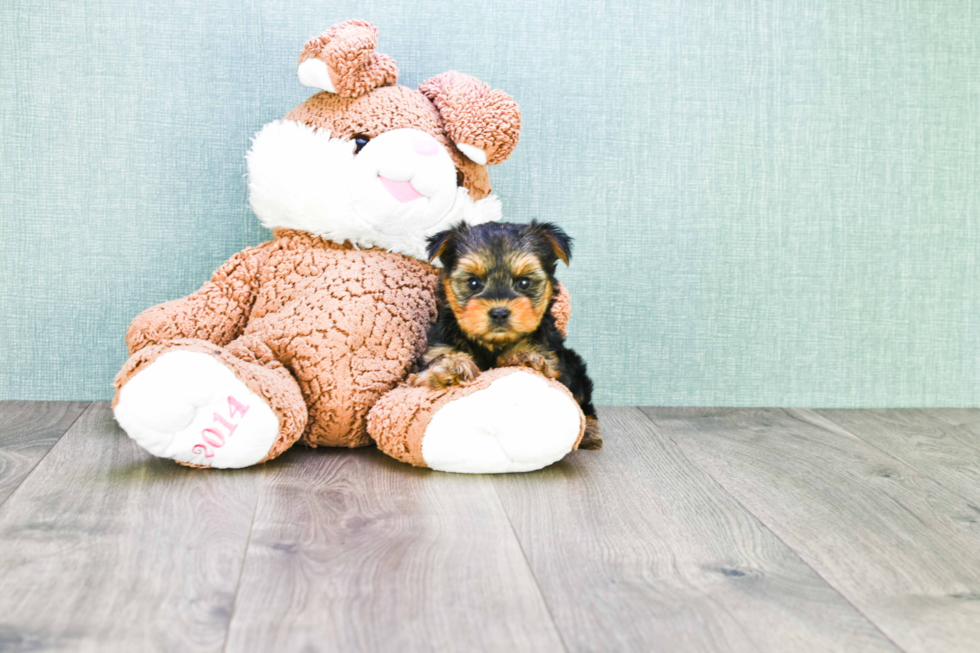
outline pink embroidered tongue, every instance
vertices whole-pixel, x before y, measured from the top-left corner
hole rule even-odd
[[[414,188],[409,181],[397,181],[386,178],[378,174],[378,179],[388,192],[398,201],[404,203],[420,198],[425,197]]]

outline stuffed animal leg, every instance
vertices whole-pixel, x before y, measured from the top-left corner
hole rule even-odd
[[[497,473],[533,471],[554,463],[576,448],[584,432],[585,419],[578,405],[564,385],[522,368],[500,368],[487,371],[466,385],[439,390],[403,384],[380,399],[369,413],[368,429],[382,451],[399,460],[417,466],[458,473]]]
[[[259,361],[237,342],[225,348],[201,339],[180,339],[170,343],[145,347],[130,357],[116,378],[117,393],[113,405],[116,419],[130,437],[151,454],[187,465],[227,468],[245,467],[274,458],[287,449],[302,435],[307,419],[307,410],[297,382],[281,364]]]
[[[533,471],[552,464],[577,447],[584,433],[585,417],[565,385],[528,369],[511,367],[488,370],[467,384],[439,390],[404,383],[380,398],[368,415],[368,431],[381,450],[400,461],[441,471],[464,473],[500,473]],[[566,332],[571,310],[567,289],[559,285],[552,311],[561,332]]]
[[[274,458],[298,439],[310,446],[356,447],[372,444],[367,431],[367,415],[376,400],[403,381],[425,347],[425,327],[434,319],[436,271],[418,259],[376,249],[360,250],[297,231],[276,229],[273,240],[234,256],[198,291],[187,297],[148,309],[135,318],[126,336],[131,356],[116,379],[115,416],[125,432],[151,453],[187,464],[214,467],[243,467]]]
[[[247,336],[239,338],[257,289],[258,271],[267,254],[260,248],[251,248],[231,257],[199,291],[187,297],[150,308],[133,320],[126,337],[131,356],[116,377],[113,406],[117,421],[135,441],[152,454],[186,464],[224,468],[245,467],[274,457],[292,445],[302,435],[307,419],[307,410],[298,383],[261,342]]]

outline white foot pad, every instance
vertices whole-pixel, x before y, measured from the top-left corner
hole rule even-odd
[[[241,382],[230,369],[208,354],[188,351],[174,351],[162,355],[128,381],[119,392],[119,400],[114,410],[116,420],[132,439],[153,455],[178,461],[220,468],[239,468],[257,463],[267,455],[279,432],[278,418],[266,402]]]
[[[500,378],[484,389],[447,404],[431,419],[422,441],[422,456],[429,467],[436,470],[463,473],[491,473],[524,472],[540,469],[557,461],[571,451],[580,432],[581,420],[579,407],[568,395],[552,387],[539,376],[519,371]]]

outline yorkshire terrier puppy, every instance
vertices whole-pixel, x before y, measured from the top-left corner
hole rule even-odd
[[[488,223],[476,226],[462,224],[429,238],[429,262],[439,259],[443,266],[437,291],[438,317],[428,335],[428,347],[413,383],[438,389],[467,382],[483,371],[497,367],[526,366],[565,385],[580,405],[586,418],[586,429],[579,449],[599,449],[602,445],[595,408],[591,401],[593,384],[586,371],[586,364],[576,352],[566,347],[551,310],[557,283],[555,272],[558,259],[568,265],[571,254],[571,240],[562,229],[550,223],[532,222],[528,225],[501,223]]]

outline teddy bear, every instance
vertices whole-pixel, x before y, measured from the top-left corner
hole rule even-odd
[[[408,383],[426,343],[426,330],[436,317],[435,290],[439,272],[426,257],[426,238],[459,222],[474,224],[501,219],[501,203],[492,193],[486,166],[504,162],[519,140],[520,112],[512,97],[470,76],[451,71],[431,78],[415,89],[397,85],[398,68],[390,57],[375,52],[378,32],[369,22],[354,20],[336,25],[305,44],[296,70],[300,83],[320,91],[257,133],[246,156],[249,206],[274,239],[234,254],[196,293],[142,311],[125,334],[130,355],[115,379],[114,417],[127,434],[148,452],[192,467],[239,468],[269,461],[300,441],[311,447],[357,447],[375,444],[386,454],[412,465],[450,472],[487,473],[529,471],[552,464],[577,447],[585,419],[566,387],[525,367],[488,370],[466,385],[437,390]],[[560,287],[552,310],[564,330],[570,311],[567,292]]]

